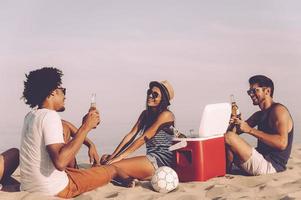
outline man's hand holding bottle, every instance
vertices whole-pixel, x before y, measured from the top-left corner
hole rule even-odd
[[[236,133],[238,134],[245,133],[249,133],[252,128],[250,127],[248,123],[240,118],[236,117],[232,117],[230,121],[231,123],[231,120],[233,124],[234,122],[236,129]]]
[[[89,130],[96,128],[97,126],[100,122],[100,117],[99,113],[97,109],[93,109],[93,110],[91,109],[83,118],[82,122],[84,126],[85,125],[88,129],[89,127]]]

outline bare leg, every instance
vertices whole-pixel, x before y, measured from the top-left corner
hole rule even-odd
[[[6,179],[11,176],[11,174],[15,171],[19,164],[19,150],[15,148],[12,148],[4,152],[0,155],[0,182],[5,181],[5,179]]]
[[[226,171],[228,174],[231,173],[232,169],[232,164],[234,160],[234,156],[233,153],[230,148],[229,145],[226,144]]]
[[[131,177],[135,179],[144,180],[148,180],[154,174],[155,170],[153,166],[150,161],[145,157],[147,156],[137,156],[139,157],[128,158],[112,164],[113,165],[117,167],[117,169],[121,169],[124,173]]]
[[[251,157],[252,153],[252,147],[244,140],[238,135],[236,133],[232,132],[227,132],[225,135],[225,141],[228,147],[231,152],[228,151],[227,154],[228,159],[229,157],[229,161],[233,160],[233,154],[238,157],[241,162],[245,162],[246,161]]]
[[[62,119],[63,131],[64,139],[66,145],[71,139],[71,130],[67,123],[63,120]],[[77,161],[76,163],[76,158],[74,158],[68,165],[67,167],[74,168],[78,168]]]

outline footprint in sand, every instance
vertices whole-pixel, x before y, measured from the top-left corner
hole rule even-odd
[[[207,186],[209,187],[205,188],[205,190],[209,190],[213,188],[214,186],[215,185],[210,185],[212,186]]]
[[[93,198],[91,196],[85,195],[81,195],[77,197],[73,200],[92,200]]]
[[[186,194],[188,195],[182,195],[179,197],[175,199],[178,200],[189,200],[187,199],[192,200],[199,200],[200,199],[199,196],[195,195],[190,195]]]
[[[294,200],[296,199],[288,196],[286,196],[280,199],[281,200]]]
[[[259,190],[263,190],[265,187],[266,189],[266,186],[268,185],[264,184],[260,186],[259,185]]]
[[[110,194],[104,198],[114,198],[118,196],[118,192],[113,192],[115,193]]]
[[[211,200],[225,200],[227,198],[221,197],[216,197]]]
[[[224,194],[225,194],[226,190],[224,186],[217,186],[219,187],[214,186],[213,187],[209,187],[208,191],[206,193],[206,197],[213,198],[219,197],[220,196]]]
[[[289,193],[294,192],[300,191],[301,179],[297,179],[297,180],[282,184],[281,188],[287,192]]]
[[[233,179],[234,177],[235,176],[227,175],[224,177],[227,179]]]

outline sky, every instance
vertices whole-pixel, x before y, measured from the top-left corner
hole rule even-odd
[[[275,84],[275,101],[283,103],[290,110],[295,122],[295,142],[301,142],[301,137],[297,135],[300,129],[301,117],[300,95],[299,91],[301,70],[301,24],[301,1],[232,0],[206,1],[197,0],[177,1],[147,0],[109,1],[98,0],[76,1],[67,0],[53,1],[26,1],[0,0],[0,88],[1,92],[0,107],[2,114],[0,118],[0,150],[19,145],[23,118],[30,109],[20,98],[23,91],[23,82],[28,72],[43,67],[57,67],[63,71],[63,85],[67,88],[66,103],[66,111],[60,115],[79,127],[82,117],[89,108],[91,93],[97,93],[97,106],[100,111],[102,121],[100,126],[89,134],[103,154],[112,149],[131,128],[145,107],[146,92],[149,82],[155,80],[168,80],[174,87],[175,97],[170,108],[175,114],[177,128],[186,134],[191,128],[197,133],[200,123],[202,110],[207,103],[230,102],[230,94],[234,94],[244,119],[259,109],[254,107],[246,93],[248,87],[248,78],[256,74],[263,74],[271,78]]]

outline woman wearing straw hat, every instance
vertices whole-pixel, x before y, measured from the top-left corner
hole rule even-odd
[[[149,88],[147,91],[147,96],[146,109],[141,114],[138,120],[132,129],[122,140],[115,150],[111,155],[103,155],[101,159],[101,163],[106,164],[112,164],[115,166],[120,168],[131,177],[143,180],[150,178],[158,167],[163,166],[171,166],[172,162],[172,153],[168,149],[172,144],[173,135],[170,130],[169,127],[174,125],[175,116],[168,108],[170,101],[174,96],[174,92],[172,87],[168,81],[157,82],[156,80],[149,83]],[[145,156],[141,156],[125,158],[130,154],[142,146],[144,143],[146,146],[147,152]]]

